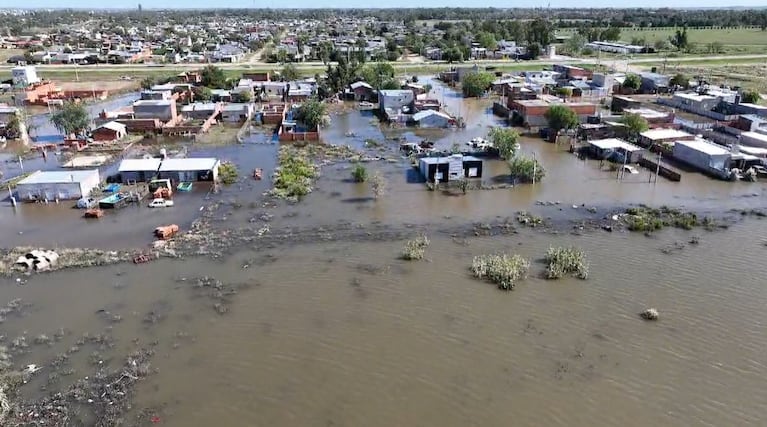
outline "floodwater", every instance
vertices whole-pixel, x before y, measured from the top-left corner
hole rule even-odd
[[[648,236],[619,232],[589,231],[570,235],[567,224],[555,232],[521,228],[517,234],[474,238],[471,224],[510,217],[522,209],[547,217],[585,215],[583,204],[607,208],[635,203],[664,204],[723,214],[733,208],[762,207],[763,183],[727,183],[686,172],[680,182],[647,183],[648,171],[618,181],[614,174],[538,139],[523,139],[522,150],[537,157],[548,170],[544,182],[500,190],[476,190],[460,196],[427,191],[403,162],[369,162],[367,168],[384,173],[390,183],[388,193],[375,201],[366,185],[349,182],[349,165],[341,163],[324,168],[316,190],[298,204],[262,205],[269,180],[255,181],[247,173],[259,166],[271,177],[277,148],[256,134],[244,144],[198,150],[237,163],[245,178],[216,194],[195,195],[162,214],[192,218],[198,204],[221,202],[215,217],[215,228],[257,228],[268,224],[272,233],[315,231],[307,244],[288,239],[240,245],[219,259],[201,257],[35,275],[21,281],[0,278],[0,306],[18,297],[31,305],[22,317],[10,315],[0,326],[1,345],[25,335],[30,348],[14,357],[14,366],[36,363],[45,367],[22,391],[25,397],[39,396],[42,385],[52,392],[100,369],[117,369],[132,348],[156,342],[152,374],[137,387],[132,416],[157,415],[162,425],[483,426],[701,425],[726,426],[767,424],[767,338],[763,316],[767,290],[761,282],[767,237],[764,221],[753,216],[717,232],[666,230]],[[39,218],[7,220],[10,208],[2,207],[0,222],[4,242],[44,244],[45,232],[71,246],[85,226],[53,231],[43,223],[72,215],[62,207],[33,206]],[[510,293],[470,277],[471,257],[500,251],[518,253],[532,260],[531,276]],[[583,248],[590,261],[590,279],[543,280],[541,258],[550,245],[573,245]],[[422,132],[369,128],[370,118],[355,111],[335,117],[326,140],[363,147],[366,138],[382,141],[389,135],[418,139]],[[431,134],[441,147],[482,135],[496,120],[488,112],[489,99],[462,103],[463,115],[471,121],[466,129]],[[386,227],[409,234],[424,230],[432,241],[424,261],[407,262],[397,259],[404,242],[375,236],[376,231]],[[110,219],[114,237],[103,245],[130,247],[152,239],[136,231],[142,214],[127,208]],[[113,346],[84,346],[64,364],[67,375],[50,363],[84,334],[108,334]],[[487,162],[484,180],[490,184],[506,172],[503,162]],[[202,275],[223,281],[222,292],[193,286]],[[660,310],[659,322],[644,322],[636,314],[650,306]],[[39,334],[51,336],[63,326],[64,337],[52,343],[33,344]],[[334,225],[359,230],[353,237],[333,239]],[[94,232],[88,236],[110,236],[108,221]],[[535,203],[539,201],[561,201],[548,207]],[[386,140],[387,146],[396,150],[397,142]]]
[[[59,327],[94,334],[106,331],[115,339],[115,348],[98,352],[95,358],[117,367],[134,340],[159,342],[153,364],[156,372],[137,388],[136,408],[153,408],[165,425],[356,425],[385,426],[398,425],[489,426],[592,425],[764,425],[767,408],[767,367],[762,353],[767,343],[762,314],[767,292],[760,282],[765,235],[762,221],[750,220],[725,231],[698,233],[701,242],[665,255],[660,248],[691,239],[691,232],[662,232],[655,238],[618,233],[596,233],[583,236],[554,236],[525,230],[517,235],[456,242],[435,233],[425,261],[408,263],[396,259],[402,242],[341,242],[243,250],[223,260],[163,261],[140,266],[125,265],[36,276],[22,287],[6,281],[1,288],[4,299],[22,298],[33,306],[28,317],[8,320],[1,326],[4,336],[51,334]],[[471,256],[496,251],[514,251],[536,261],[550,244],[579,244],[591,260],[591,279],[547,281],[537,277],[544,266],[534,261],[531,277],[509,293],[468,277]],[[231,300],[228,314],[217,315],[210,300],[193,290],[190,279],[204,275],[245,285]],[[53,345],[36,345],[16,362],[44,364],[70,346],[82,332],[78,332]],[[68,362],[77,377],[94,373],[92,352],[83,350]],[[652,323],[642,321],[636,314],[648,306],[658,307],[662,320]],[[100,317],[99,308],[123,318],[112,327]],[[50,367],[32,385],[45,384]],[[148,312],[160,320],[145,322]]]

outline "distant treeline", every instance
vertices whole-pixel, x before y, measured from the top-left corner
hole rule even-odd
[[[415,25],[417,21],[443,21],[458,20],[481,21],[547,19],[559,28],[588,27],[729,27],[752,26],[767,28],[767,8],[743,9],[560,9],[534,8],[526,9],[472,8],[419,8],[413,9],[254,9],[106,11],[60,10],[33,11],[25,16],[7,22],[3,32],[20,33],[26,28],[39,27],[53,27],[101,18],[105,21],[117,25],[134,24],[155,24],[159,22],[190,23],[209,19],[214,16],[260,20],[309,19],[327,20],[334,17],[348,17],[352,18],[375,17],[382,21],[404,22],[409,25]]]

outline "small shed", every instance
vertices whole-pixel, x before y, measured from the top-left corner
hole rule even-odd
[[[253,117],[254,109],[254,104],[248,103],[233,103],[224,106],[222,110],[222,119],[224,122],[235,123],[240,123],[249,120]]]
[[[219,160],[215,158],[170,158],[162,161],[159,170],[159,175],[161,179],[169,179],[175,182],[216,181],[218,175],[218,168],[220,164]]]
[[[95,169],[91,170],[55,171],[37,171],[17,183],[16,190],[19,199],[23,201],[40,201],[75,200],[89,196],[92,190],[100,184],[99,170]]]
[[[452,119],[448,114],[438,111],[428,109],[420,111],[412,116],[412,120],[420,127],[429,128],[444,128],[449,126],[452,120]]]
[[[126,159],[121,162],[118,171],[122,183],[137,182],[147,182],[153,179],[157,176],[162,160],[158,158],[148,158],[146,159]]]
[[[698,138],[687,141],[676,141],[673,146],[673,154],[674,158],[698,169],[705,173],[724,178],[728,175],[732,158],[732,154],[728,149],[703,139]]]
[[[127,126],[121,123],[115,121],[111,121],[103,124],[92,131],[92,138],[96,141],[115,141],[124,138],[127,134]]]
[[[447,182],[465,178],[481,178],[482,174],[483,163],[481,159],[470,156],[464,156],[460,154],[457,154],[446,157],[429,157],[421,158],[419,162],[419,169],[423,177],[429,182]]]
[[[629,163],[637,163],[641,159],[644,152],[642,148],[617,138],[611,138],[607,139],[601,139],[588,141],[590,154],[595,157],[602,159],[609,157],[612,153],[617,152],[624,156],[627,156],[626,161]]]

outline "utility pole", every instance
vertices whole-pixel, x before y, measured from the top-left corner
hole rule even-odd
[[[533,171],[532,182],[533,186],[535,184],[537,169],[537,164],[536,155],[534,151],[533,153],[533,162],[534,160],[533,167]]]

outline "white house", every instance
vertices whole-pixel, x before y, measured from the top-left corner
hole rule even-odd
[[[40,201],[75,200],[89,196],[92,190],[100,184],[99,172],[96,168],[92,170],[62,171],[38,171],[33,173],[19,182],[15,188],[20,201]]]

